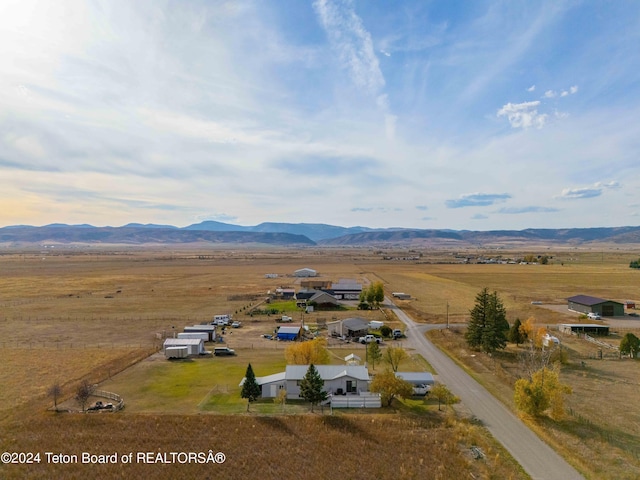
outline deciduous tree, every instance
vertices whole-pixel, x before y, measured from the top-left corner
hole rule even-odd
[[[407,354],[405,350],[401,347],[387,347],[383,354],[383,361],[388,363],[393,372],[397,372],[400,364],[403,360],[407,358]]]
[[[52,398],[54,402],[54,406],[56,411],[58,410],[57,406],[57,402],[60,397],[62,394],[62,388],[59,382],[55,382],[49,389],[48,391],[48,395]]]
[[[413,393],[413,386],[408,382],[400,378],[396,377],[395,372],[387,369],[386,371],[375,375],[370,385],[370,390],[375,393],[380,393],[381,397],[381,401],[383,405],[390,406],[394,398],[409,398]]]
[[[85,379],[81,383],[77,388],[76,393],[75,399],[81,405],[83,413],[86,409],[86,405],[95,390],[95,386]]]
[[[438,399],[438,409],[441,410],[441,404],[446,404],[444,405],[449,406],[460,401],[444,384],[438,383],[430,390],[430,395]]]
[[[285,349],[285,358],[288,364],[293,365],[326,364],[330,364],[330,354],[326,346],[328,341],[324,338],[319,337],[312,340],[292,344]]]
[[[382,353],[379,346],[377,342],[373,341],[374,342],[369,343],[367,347],[367,359],[370,364],[375,371],[375,366],[382,358]]]
[[[324,389],[324,382],[313,364],[311,364],[308,369],[306,374],[300,382],[300,396],[311,404],[311,411],[314,411],[313,406],[324,401],[328,398],[327,393]]]
[[[249,363],[246,371],[245,378],[242,388],[241,393],[241,398],[247,399],[247,412],[249,412],[250,407],[250,403],[256,401],[261,395],[261,389],[257,382],[254,372],[250,363]]]
[[[549,410],[551,417],[557,420],[561,419],[564,415],[564,396],[571,393],[571,388],[567,385],[561,383],[559,379],[559,365],[555,364],[552,368],[544,367],[532,374],[530,378],[521,378],[515,382],[514,397],[515,403],[518,409],[527,414],[537,417],[542,416]]]

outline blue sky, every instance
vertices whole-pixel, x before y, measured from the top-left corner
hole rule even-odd
[[[251,226],[265,221],[320,223],[350,226],[470,229],[475,230],[639,225],[640,212],[640,1],[360,1],[356,0],[200,1],[58,1],[4,0],[0,4],[0,226],[20,224],[81,223],[118,226],[131,222],[187,225],[209,219]]]

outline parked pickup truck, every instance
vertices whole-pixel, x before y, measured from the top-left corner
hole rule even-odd
[[[379,344],[380,343],[380,339],[371,334],[360,337],[359,337],[358,341],[363,344],[366,344],[370,343],[374,341]]]

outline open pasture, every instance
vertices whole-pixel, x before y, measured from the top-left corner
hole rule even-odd
[[[566,298],[580,293],[618,301],[640,298],[640,272],[629,268],[629,262],[635,254],[616,254],[593,257],[592,253],[585,254],[585,259],[576,252],[562,265],[556,256],[549,265],[489,264],[404,264],[382,262],[370,267],[386,284],[387,295],[394,291],[410,293],[414,300],[397,302],[421,320],[430,323],[445,323],[447,316],[447,303],[450,323],[465,322],[474,304],[475,295],[484,287],[498,292],[504,303],[511,321],[518,317],[522,320],[532,316],[541,323],[559,323],[570,321],[573,317],[556,312],[541,309],[530,302],[539,301],[550,304],[566,304]]]

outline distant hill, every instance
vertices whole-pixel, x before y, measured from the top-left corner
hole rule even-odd
[[[41,244],[45,243],[118,244],[134,245],[151,244],[183,244],[198,243],[221,244],[256,244],[290,246],[416,246],[451,246],[466,247],[486,245],[515,245],[528,243],[577,245],[587,243],[640,244],[640,227],[610,227],[563,229],[537,229],[482,231],[469,231],[409,229],[396,228],[384,229],[373,229],[365,227],[343,227],[321,224],[262,223],[255,226],[241,226],[212,221],[206,221],[181,228],[169,225],[142,224],[132,223],[119,227],[96,227],[86,224],[78,225],[53,224],[40,227],[21,225],[0,228],[0,244]]]
[[[23,244],[61,243],[141,245],[146,244],[180,244],[197,243],[226,244],[254,244],[304,246],[316,244],[305,236],[282,233],[238,232],[229,231],[219,232],[179,229],[175,227],[165,228],[158,226],[133,227],[129,226],[119,227],[90,227],[64,226],[59,225],[39,227],[9,227],[0,229],[0,243]]]
[[[198,224],[189,225],[184,229],[191,230],[228,231],[287,233],[297,235],[303,235],[314,241],[328,239],[361,232],[373,231],[373,229],[362,227],[344,227],[321,224],[313,224],[301,223],[297,224],[283,223],[274,223],[268,222],[253,226],[240,226],[214,221],[205,221]]]

